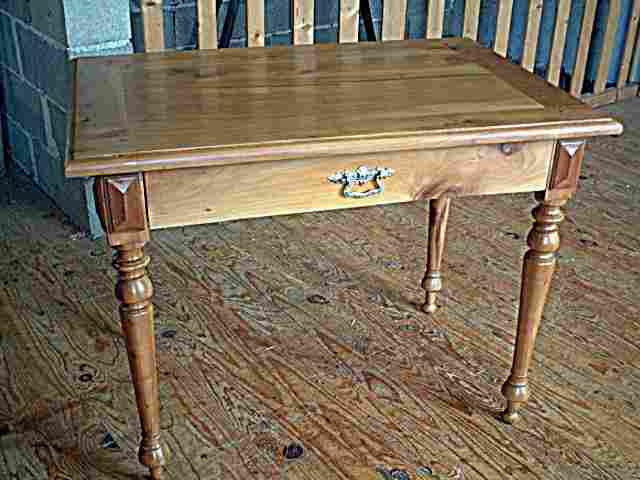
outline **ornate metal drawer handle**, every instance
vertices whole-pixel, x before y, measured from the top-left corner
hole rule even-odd
[[[356,170],[348,171],[343,171],[332,174],[328,178],[329,182],[344,184],[342,192],[343,196],[347,198],[364,198],[383,193],[384,190],[383,179],[394,175],[394,170],[387,168],[370,168],[366,166],[359,166]],[[363,192],[356,192],[352,190],[354,185],[363,185],[373,181],[377,187]]]

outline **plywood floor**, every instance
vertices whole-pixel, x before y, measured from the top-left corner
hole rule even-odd
[[[508,371],[512,351],[520,266],[533,203],[529,195],[457,200],[452,209],[446,263],[445,304],[431,319],[417,310],[425,252],[425,204],[416,204],[248,221],[155,232],[151,248],[161,383],[163,437],[169,456],[167,479],[383,480],[394,467],[414,478],[428,478],[426,466],[443,479],[640,479],[640,101],[633,100],[608,109],[626,122],[624,138],[600,140],[591,147],[578,197],[568,206],[561,259],[538,343],[532,377],[533,397],[521,423],[512,428],[494,419],[503,404],[498,390]],[[104,242],[82,238],[47,200],[23,181],[1,182],[0,195],[0,479],[134,479],[144,474],[134,458],[139,433],[124,347],[112,292],[114,274]],[[284,459],[283,449],[297,442],[305,450],[301,458]]]

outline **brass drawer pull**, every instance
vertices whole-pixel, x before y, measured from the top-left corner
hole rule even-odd
[[[343,171],[332,174],[328,178],[329,182],[344,184],[342,192],[343,196],[347,198],[363,198],[372,196],[383,193],[384,189],[383,179],[391,176],[395,173],[393,169],[385,168],[370,168],[366,166],[359,166],[356,170],[348,171]],[[363,185],[369,182],[374,182],[375,188],[362,192],[357,192],[352,190],[354,185]]]

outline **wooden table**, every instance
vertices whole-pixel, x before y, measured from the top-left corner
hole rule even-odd
[[[160,422],[151,283],[146,271],[150,259],[142,252],[152,229],[256,217],[431,199],[427,271],[422,285],[428,293],[424,311],[433,312],[441,282],[440,269],[450,197],[534,191],[541,204],[533,211],[535,222],[527,240],[530,248],[524,259],[517,337],[511,374],[501,390],[508,401],[503,420],[514,422],[528,397],[527,373],[559,245],[559,225],[564,218],[560,208],[575,191],[587,137],[620,134],[623,126],[467,39],[378,43],[155,53],[76,60],[75,67],[75,108],[71,153],[65,169],[68,177],[95,177],[95,197],[108,241],[117,251],[114,263],[119,275],[116,290],[142,428],[140,459],[158,479],[164,462],[160,441]]]

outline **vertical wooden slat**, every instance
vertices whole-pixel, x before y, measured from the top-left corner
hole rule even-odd
[[[197,4],[198,20],[198,45],[199,49],[217,49],[218,45],[217,33],[216,0],[198,0]]]
[[[405,36],[405,25],[407,0],[388,0],[383,2],[382,35],[382,41],[395,40],[403,40]]]
[[[565,46],[571,6],[571,0],[560,0],[558,6],[556,18],[552,46],[549,63],[547,71],[547,80],[555,86],[559,86],[561,68],[563,60]]]
[[[247,38],[247,43],[248,47],[261,47],[265,45],[265,36],[264,32],[265,28],[264,15],[264,6],[265,0],[247,0],[246,5]]]
[[[143,22],[143,30],[145,51],[150,52],[164,50],[163,12],[162,5],[162,0],[146,0],[141,2],[141,10]]]
[[[426,38],[430,39],[442,38],[444,23],[444,14],[445,0],[429,0],[428,3],[427,21],[426,30]]]
[[[499,0],[497,19],[496,34],[494,47],[494,51],[501,56],[506,57],[507,53],[511,22],[513,2],[512,0]]]
[[[625,40],[625,47],[622,62],[620,68],[617,84],[617,88],[620,89],[624,87],[628,80],[633,50],[637,35],[640,16],[640,0],[634,0],[631,16]],[[640,47],[639,44],[636,48]]]
[[[584,17],[583,15],[579,44],[570,88],[570,92],[573,96],[577,97],[581,95],[582,91],[588,56],[589,49],[594,22],[597,4],[597,0],[587,0],[585,6]]]
[[[604,42],[602,46],[600,59],[597,71],[594,89],[594,94],[598,94],[604,91],[606,87],[611,59],[616,35],[618,28],[620,9],[620,0],[611,0],[609,3],[609,11],[605,33]]]
[[[478,37],[479,14],[481,1],[479,0],[465,0],[465,7],[463,31],[463,35],[465,38],[469,38],[475,41]]]
[[[293,5],[293,21],[294,33],[294,45],[313,44],[314,40],[314,0],[294,0]]]
[[[349,43],[358,41],[359,13],[359,8],[360,0],[340,0],[340,24],[339,39],[340,43]]]
[[[535,60],[539,35],[543,6],[543,0],[529,0],[529,7],[526,32],[523,55],[521,64],[523,68],[531,72],[533,72],[535,65]]]

